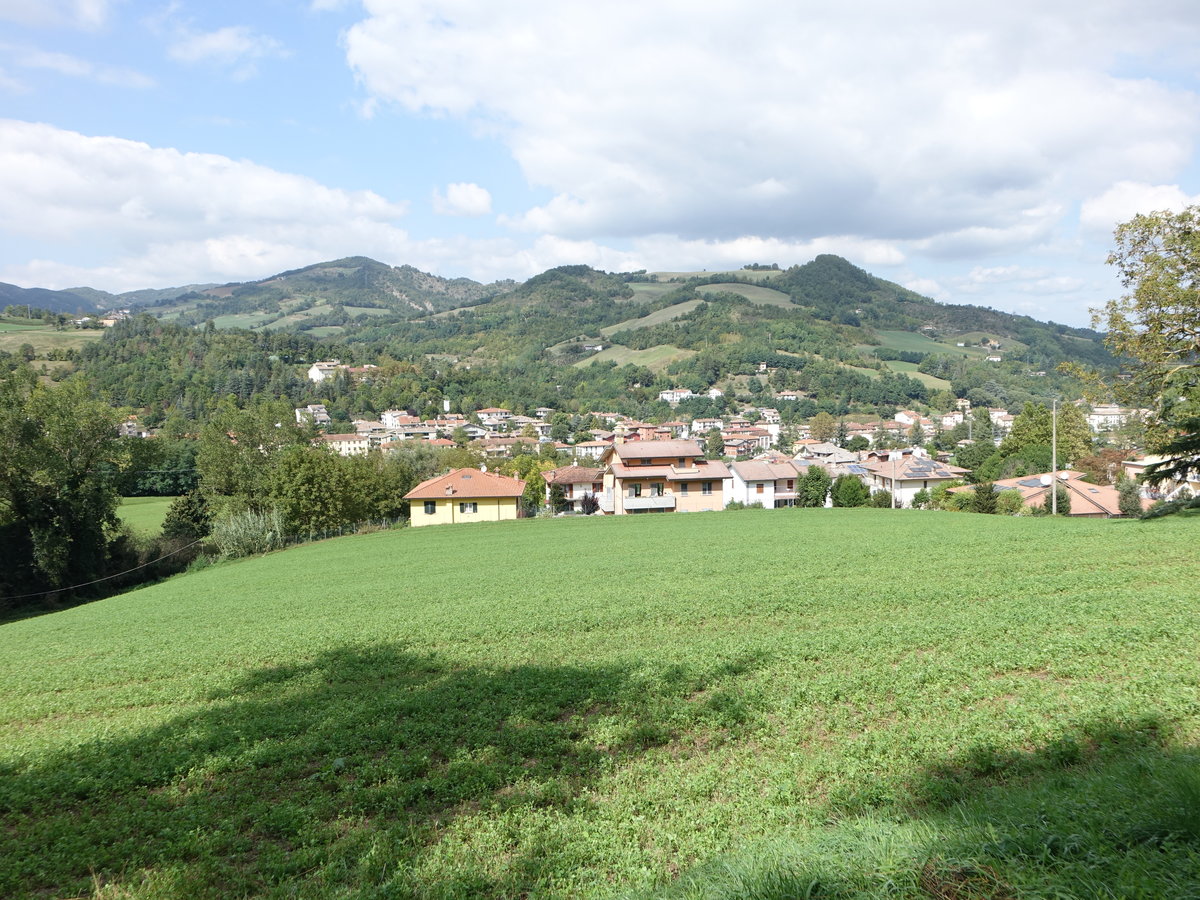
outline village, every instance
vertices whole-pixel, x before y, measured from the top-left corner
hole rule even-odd
[[[608,411],[592,411],[572,417],[588,426],[582,441],[554,440],[551,421],[557,410],[542,406],[523,416],[503,407],[485,407],[468,414],[450,412],[449,400],[442,415],[425,420],[404,410],[385,410],[377,420],[355,420],[350,433],[322,433],[317,439],[342,457],[392,452],[415,440],[441,449],[469,445],[490,462],[527,454],[569,459],[569,463],[542,471],[546,507],[562,514],[626,515],[659,512],[698,512],[752,506],[776,509],[804,505],[837,505],[830,490],[818,504],[802,501],[802,480],[818,468],[830,483],[847,477],[857,479],[870,496],[885,496],[887,507],[922,508],[937,488],[971,492],[970,470],[953,464],[951,450],[927,450],[925,438],[968,425],[968,436],[959,445],[982,442],[999,447],[1017,417],[1007,409],[972,410],[968,401],[960,399],[953,410],[925,414],[906,408],[889,420],[821,422],[819,417],[794,427],[784,427],[778,408],[747,405],[738,415],[646,422]],[[490,471],[486,462],[477,469],[460,468],[427,480],[409,492],[413,526],[515,519],[521,514],[520,498],[526,493],[526,482]],[[1052,481],[1067,492],[1070,516],[1103,518],[1123,516],[1116,486],[1088,482],[1083,472],[1061,467],[1052,472],[1033,472],[994,482],[994,490],[1021,498],[1013,508],[1046,506]],[[1090,406],[1077,402],[1095,436],[1107,435],[1143,415],[1144,411],[1109,405]],[[1187,482],[1140,488],[1142,505],[1200,492],[1199,475]],[[307,377],[317,384],[341,371],[351,378],[369,376],[371,367],[351,368],[334,360],[313,364]],[[296,421],[327,429],[333,424],[323,403],[295,409]],[[1133,453],[1122,464],[1120,478],[1136,479],[1154,459]],[[672,406],[694,395],[686,389],[663,390],[659,398]],[[779,391],[774,396],[779,403],[801,399],[799,391]],[[984,420],[990,427],[987,433],[974,433],[969,426]]]

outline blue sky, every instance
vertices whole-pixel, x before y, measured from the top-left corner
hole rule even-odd
[[[129,289],[257,278],[339,256],[360,254],[449,276],[523,279],[557,264],[586,263],[605,269],[700,270],[771,261],[787,266],[829,251],[940,300],[980,304],[1075,324],[1120,290],[1105,262],[1114,225],[1136,213],[1200,202],[1200,19],[1191,0],[1154,3],[1012,0],[1001,9],[946,2],[825,4],[636,2],[578,4],[532,0],[261,0],[257,2],[104,0],[0,0],[0,280],[27,286]]]

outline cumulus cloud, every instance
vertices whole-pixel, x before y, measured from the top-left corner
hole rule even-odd
[[[1101,193],[1088,199],[1082,204],[1080,212],[1080,223],[1087,230],[1110,234],[1115,227],[1139,214],[1166,210],[1176,212],[1191,204],[1200,203],[1200,195],[1189,195],[1177,185],[1156,185],[1131,181],[1119,181]]]
[[[326,187],[312,179],[213,154],[187,153],[117,138],[88,136],[39,124],[0,119],[0,194],[5,197],[6,211],[0,230],[24,241],[45,241],[72,255],[91,255],[105,261],[93,266],[58,267],[64,276],[79,277],[90,270],[120,289],[195,281],[260,277],[279,268],[351,253],[396,253],[409,243],[408,235],[395,224],[406,208],[371,191],[346,191]],[[60,276],[51,283],[30,279],[51,272],[57,264],[46,260],[9,268],[8,274],[21,275],[23,282],[64,287]]]
[[[577,239],[604,233],[621,239],[666,232],[687,239],[731,240],[746,235],[770,235],[795,242],[844,233],[882,241],[927,241],[930,253],[963,256],[1037,243],[1081,199],[1124,177],[1159,180],[1187,162],[1200,125],[1196,97],[1164,84],[1110,73],[1118,54],[1159,53],[1165,41],[1182,48],[1195,41],[1198,22],[1186,4],[1169,5],[1152,24],[1134,6],[1051,5],[1024,0],[1000,8],[876,2],[820,9],[749,0],[733,15],[727,7],[623,2],[593,6],[532,0],[500,5],[473,0],[366,0],[367,16],[345,35],[347,58],[371,96],[407,110],[463,117],[504,139],[531,184],[552,191],[552,200],[505,220],[517,228]]]
[[[247,26],[228,26],[213,31],[205,32],[193,32],[184,28],[168,50],[169,57],[177,61],[190,64],[209,63],[233,69],[235,77],[246,78],[256,73],[256,62],[266,58],[287,56],[287,52],[281,43],[273,37],[258,33]]]
[[[460,182],[447,185],[445,195],[435,189],[433,193],[433,210],[440,215],[476,217],[490,214],[492,207],[492,200],[490,192],[477,184]]]

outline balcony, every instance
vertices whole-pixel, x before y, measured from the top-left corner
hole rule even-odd
[[[624,497],[623,506],[625,510],[649,510],[654,509],[673,510],[675,506],[675,496],[669,495],[658,496]]]
[[[610,514],[614,512],[614,502],[612,492],[610,491],[602,494],[598,493],[594,495],[599,503],[599,508],[603,513]]]

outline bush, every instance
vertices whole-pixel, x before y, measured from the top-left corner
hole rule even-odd
[[[579,508],[581,513],[585,515],[591,515],[599,511],[600,504],[598,499],[592,493],[585,493],[579,501]]]
[[[997,493],[996,502],[996,513],[1004,515],[1021,515],[1025,507],[1019,491],[1015,490],[1005,490]]]
[[[970,508],[973,512],[984,514],[995,514],[997,510],[997,493],[992,482],[982,482],[977,485],[974,491]]]
[[[831,498],[834,507],[860,507],[866,505],[870,496],[870,491],[857,476],[849,475],[841,475],[834,481],[831,491]]]
[[[870,497],[869,506],[876,508],[890,508],[892,505],[892,492],[885,490],[881,490],[872,493]]]
[[[234,558],[263,553],[282,548],[287,543],[283,517],[276,507],[262,512],[250,510],[229,514],[214,521],[212,526],[211,541],[223,558]]]

